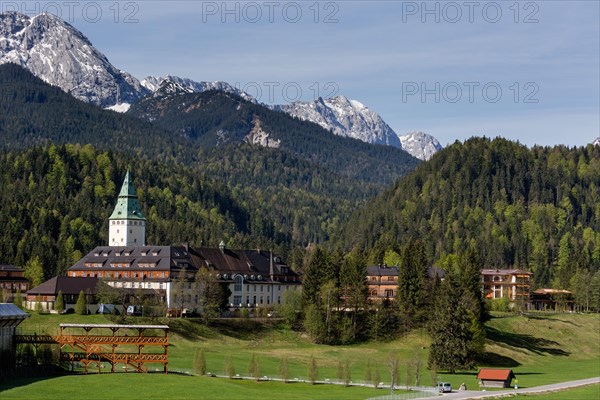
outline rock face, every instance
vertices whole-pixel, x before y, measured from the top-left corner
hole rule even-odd
[[[402,144],[402,148],[410,154],[417,158],[425,161],[430,159],[434,154],[442,149],[442,147],[436,138],[421,131],[416,131],[399,137]]]
[[[388,145],[403,148],[396,134],[377,113],[371,110],[361,103],[355,100],[350,100],[342,95],[326,99],[320,98],[312,102],[295,102],[288,105],[276,105],[271,108],[284,112],[301,119],[313,122],[337,135],[354,138],[368,143]]]
[[[48,83],[58,87],[77,98],[104,107],[108,107],[123,103],[132,103],[150,93],[135,77],[114,67],[102,53],[98,51],[82,33],[56,16],[49,14],[42,14],[32,17],[14,12],[0,13],[0,64],[11,62],[26,68],[35,75]]]
[[[216,90],[237,95],[250,102],[257,103],[255,98],[226,82],[219,81],[211,82],[199,82],[186,78],[181,78],[176,76],[166,75],[167,76],[159,77],[149,76],[143,79],[141,83],[145,88],[152,92],[157,92],[158,90],[167,86],[175,87],[180,91],[191,93],[199,93],[210,90]]]
[[[595,139],[595,141],[591,144],[595,145],[599,145],[600,147],[600,135],[599,137]]]

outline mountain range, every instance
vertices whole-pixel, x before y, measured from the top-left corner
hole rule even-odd
[[[78,99],[119,112],[126,112],[132,104],[154,93],[163,86],[162,93],[169,88],[175,93],[199,93],[210,90],[216,90],[237,95],[250,102],[257,103],[255,98],[226,82],[200,82],[169,75],[158,77],[149,76],[140,81],[128,73],[120,70],[111,64],[105,55],[95,48],[87,38],[76,28],[52,14],[42,14],[32,17],[14,12],[0,13],[0,64],[11,62],[25,67],[42,80],[63,90]],[[369,143],[387,145],[403,149],[419,159],[426,159],[440,147],[438,142],[429,135],[408,135],[405,148],[401,139],[378,114],[356,100],[350,100],[342,95],[326,99],[319,98],[313,102],[297,102],[287,105],[276,105],[271,108],[317,124],[337,135],[354,138]]]

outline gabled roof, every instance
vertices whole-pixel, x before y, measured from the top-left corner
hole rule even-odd
[[[298,277],[297,273],[283,263],[279,257],[275,256],[270,252],[257,250],[238,250],[201,247],[189,248],[189,250],[195,265],[199,267],[215,268],[219,273],[233,275],[237,274],[244,275],[260,275],[263,280],[270,280],[270,275],[281,275],[291,277]]]
[[[82,289],[86,293],[92,294],[95,293],[98,279],[93,277],[70,277],[60,276],[58,277],[54,277],[38,286],[27,291],[27,295],[56,295],[60,290],[65,295],[78,295]]]
[[[477,377],[478,380],[488,380],[505,381],[509,379],[516,378],[512,370],[513,369],[481,369],[478,374]]]

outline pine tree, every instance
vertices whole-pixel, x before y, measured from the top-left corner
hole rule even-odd
[[[325,276],[330,274],[325,272],[330,270],[330,263],[326,253],[321,247],[317,247],[314,252],[306,269],[305,268],[302,284],[303,302],[305,305],[314,304],[319,301],[319,293],[321,285],[326,281]]]
[[[87,304],[86,297],[83,291],[84,290],[81,290],[78,297],[75,307],[75,313],[79,315],[86,315],[88,311],[87,308]]]
[[[478,303],[472,298],[472,294],[467,292],[462,289],[453,274],[449,274],[441,284],[435,300],[433,314],[429,324],[429,332],[431,339],[431,344],[428,364],[430,369],[434,367],[445,370],[453,374],[459,370],[467,370],[474,367],[476,357],[480,348],[480,335],[473,329],[481,324],[477,317],[478,313]]]
[[[420,326],[424,321],[427,313],[428,283],[427,268],[425,254],[425,249],[422,242],[413,240],[403,248],[402,259],[399,272],[398,283],[397,305],[403,322],[405,331],[411,330],[414,326]]]
[[[63,294],[61,290],[60,289],[57,295],[56,300],[54,304],[54,310],[60,313],[62,313],[63,312],[65,307],[64,304],[64,298]]]

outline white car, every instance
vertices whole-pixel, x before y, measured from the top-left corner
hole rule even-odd
[[[451,393],[452,391],[452,387],[450,383],[446,382],[438,382],[437,387],[439,392],[442,393]]]

